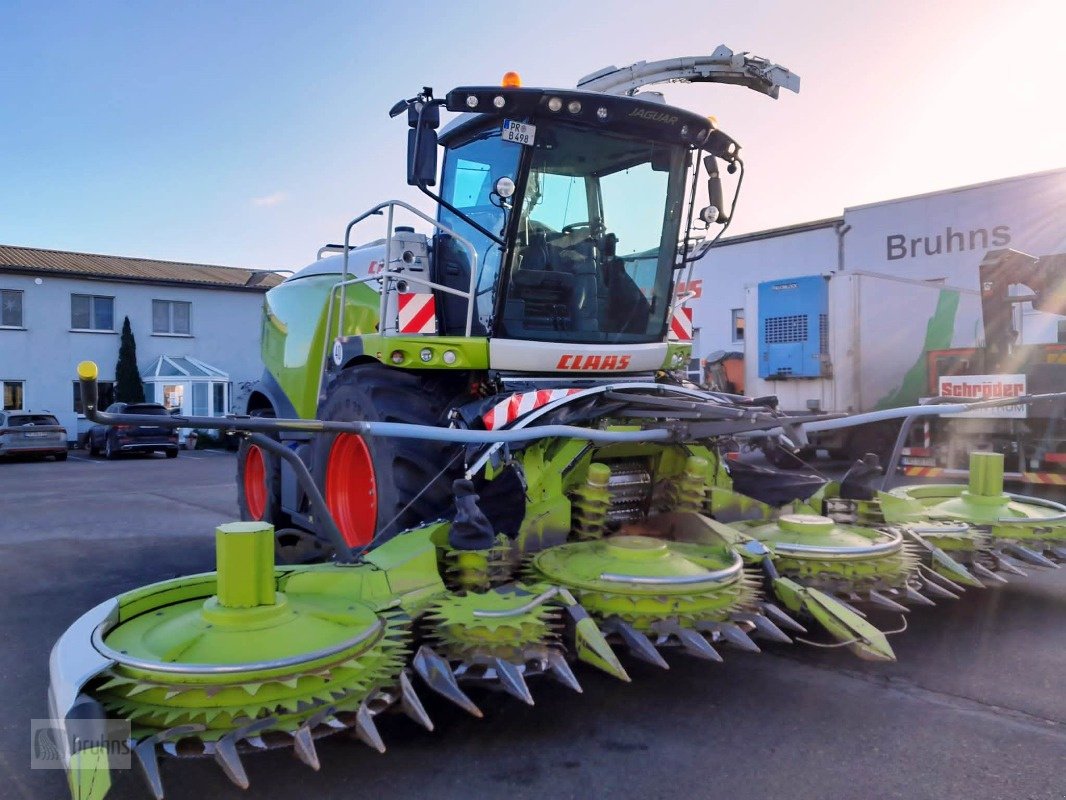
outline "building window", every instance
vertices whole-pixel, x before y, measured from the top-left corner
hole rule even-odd
[[[192,385],[192,414],[195,416],[207,416],[209,413],[208,400],[208,384],[195,381]]]
[[[114,383],[109,381],[100,381],[98,384],[98,401],[97,405],[98,409],[105,409],[115,402],[114,393]],[[81,401],[80,384],[78,381],[73,381],[73,409],[76,414],[84,414],[84,409]]]
[[[24,410],[24,381],[18,380],[5,380],[1,381],[3,390],[3,411]]]
[[[0,327],[23,328],[23,292],[19,290],[6,290],[0,290]]]
[[[170,411],[177,409],[179,413],[183,413],[185,388],[184,384],[179,383],[177,384],[163,384],[163,391],[162,404]]]
[[[160,334],[191,335],[191,303],[183,301],[152,300],[153,333]]]
[[[212,383],[213,399],[213,416],[224,416],[228,410],[226,400],[227,384],[216,382]]]
[[[732,342],[744,342],[745,323],[744,308],[733,308],[731,314]]]
[[[71,294],[71,328],[75,330],[114,331],[114,297]]]

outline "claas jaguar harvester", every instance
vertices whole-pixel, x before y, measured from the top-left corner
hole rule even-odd
[[[690,322],[678,284],[732,214],[718,171],[743,169],[736,142],[705,117],[667,104],[641,87],[664,80],[735,83],[775,97],[781,87],[798,90],[798,78],[777,65],[721,47],[711,56],[604,69],[571,90],[523,88],[512,73],[498,86],[460,87],[439,99],[427,88],[392,109],[408,121],[407,181],[436,201],[436,218],[396,201],[381,204],[348,224],[343,241],[267,294],[262,325],[263,378],[249,399],[248,415],[225,418],[175,417],[167,425],[228,430],[240,437],[238,488],[242,520],[216,530],[217,572],[159,582],[106,601],[77,620],[52,649],[49,700],[74,798],[102,798],[112,784],[105,718],[129,723],[128,747],[156,798],[163,798],[163,756],[211,757],[234,784],[248,786],[243,759],[257,750],[287,746],[302,763],[318,770],[317,739],[341,731],[384,751],[375,718],[395,711],[433,729],[421,699],[428,690],[481,717],[487,688],[532,704],[531,682],[545,675],[580,693],[579,662],[629,681],[623,659],[636,658],[666,669],[672,652],[718,662],[724,649],[758,652],[757,640],[786,643],[797,637],[883,661],[894,657],[885,633],[912,604],[932,604],[1029,564],[1053,567],[1063,556],[1064,508],[1002,494],[1002,462],[979,454],[970,485],[880,493],[866,487],[862,462],[840,485],[727,460],[739,436],[777,430],[801,442],[805,418],[780,416],[773,401],[703,391],[678,377],[688,360]],[[97,409],[95,365],[79,366],[86,416],[113,425],[131,419]],[[384,238],[353,246],[354,227],[384,221]],[[460,114],[438,133],[441,108]],[[428,231],[396,224],[401,212]]]

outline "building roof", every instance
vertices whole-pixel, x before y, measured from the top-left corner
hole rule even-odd
[[[906,202],[929,197],[964,192],[1000,184],[1039,179],[1056,175],[1066,176],[1066,168],[1059,168],[1044,171],[1008,177],[957,187],[948,188],[919,194],[846,207],[845,214],[868,208]],[[715,246],[720,247],[821,229],[844,224],[845,216],[840,216],[805,222],[732,236],[724,237]]]
[[[717,243],[716,248],[735,244],[816,230],[835,227],[843,223],[843,216],[799,223],[781,227],[724,237]]]
[[[149,380],[171,377],[185,377],[195,379],[215,379],[228,380],[229,375],[223,371],[196,358],[185,356],[169,356],[163,355],[152,361],[141,373],[142,379]]]
[[[896,198],[846,207],[845,213],[874,207],[907,202],[937,196],[965,192],[1002,184],[1035,180],[1058,175],[1066,179],[1066,167],[1013,176],[1009,176],[961,186],[947,188]]]
[[[90,279],[167,284],[190,284],[204,287],[263,292],[282,281],[282,276],[270,271],[260,271],[238,268],[147,259],[0,245],[0,272],[43,273],[62,274]]]

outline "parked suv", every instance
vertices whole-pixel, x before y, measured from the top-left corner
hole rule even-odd
[[[0,412],[0,456],[21,455],[46,457],[53,456],[57,461],[66,460],[68,454],[66,430],[52,414],[18,411]]]
[[[91,456],[102,452],[106,458],[113,459],[122,453],[137,452],[164,452],[169,459],[177,456],[179,447],[177,431],[149,424],[137,425],[105,425],[97,424],[90,427],[87,444]],[[113,404],[106,409],[107,413],[136,414],[154,416],[167,416],[169,412],[161,405],[153,403],[126,403],[121,402]]]

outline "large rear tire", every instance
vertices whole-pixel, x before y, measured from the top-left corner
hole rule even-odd
[[[405,529],[439,517],[451,507],[452,469],[446,469],[459,451],[456,446],[432,441],[386,437],[363,437],[353,434],[333,434],[316,438],[312,460],[315,479],[346,542],[353,547],[367,546],[374,538],[384,540]],[[377,364],[362,364],[346,369],[330,386],[318,418],[333,421],[378,421],[439,426],[446,400],[439,388],[428,386],[423,377]]]
[[[274,526],[276,530],[290,526],[290,519],[281,509],[280,486],[280,471],[277,458],[257,445],[249,443],[247,439],[242,438],[238,447],[237,462],[237,474],[238,506],[242,520],[266,522]]]

